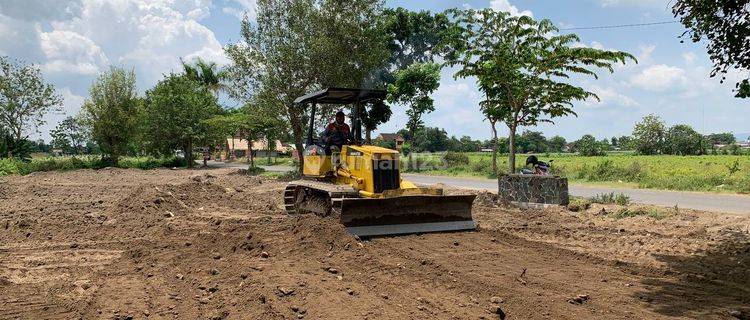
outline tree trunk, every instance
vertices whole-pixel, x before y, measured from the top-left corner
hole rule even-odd
[[[497,159],[498,139],[496,125],[496,121],[490,121],[492,130],[493,137],[492,152],[492,171],[495,176],[497,176]]]
[[[515,160],[516,150],[515,145],[516,125],[512,125],[508,127],[510,128],[509,137],[509,174],[511,174],[515,173],[515,166],[516,168]]]
[[[366,128],[365,137],[365,142],[367,145],[371,145],[372,144],[371,139],[371,131],[373,130],[367,129]]]
[[[413,143],[414,137],[414,132],[411,128],[409,131],[410,132],[410,136],[409,143],[410,143],[409,147],[408,164],[409,167],[413,166],[415,167],[411,169],[418,170],[417,166],[413,163],[413,159],[412,155],[414,151],[414,147]]]
[[[251,168],[255,167],[254,162],[254,158],[252,144],[250,141],[248,144],[248,157],[250,164],[250,168]]]
[[[187,163],[187,167],[189,168],[193,168],[194,167],[193,154],[192,145],[192,141],[190,140],[188,140],[185,150],[185,155]]]
[[[298,118],[297,121],[292,120],[292,131],[295,142],[295,146],[297,150],[299,162],[298,169],[300,173],[303,172],[304,153],[303,138],[303,130],[300,123]]]

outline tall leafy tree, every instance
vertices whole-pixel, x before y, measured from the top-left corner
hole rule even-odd
[[[750,3],[746,0],[677,0],[672,8],[675,17],[679,17],[683,25],[689,29],[682,35],[697,43],[707,39],[708,54],[714,64],[714,68],[711,73],[711,78],[721,74],[722,82],[726,79],[725,75],[729,69],[741,68],[746,71],[750,70]],[[750,80],[745,72],[746,78],[739,81],[736,85],[736,98],[750,98]]]
[[[657,116],[653,114],[649,114],[642,119],[642,121],[636,124],[632,134],[636,151],[641,154],[648,155],[660,154],[664,152],[664,140],[666,132],[666,128],[664,122]]]
[[[55,147],[63,149],[65,153],[72,154],[82,154],[87,144],[89,133],[85,124],[81,116],[68,116],[63,120],[51,131],[52,143]]]
[[[408,117],[408,121],[406,126],[409,131],[409,137],[413,138],[418,130],[424,126],[422,119],[423,115],[434,111],[434,101],[429,95],[438,88],[440,76],[440,66],[435,63],[425,63],[423,64],[413,64],[402,70],[395,72],[395,81],[388,86],[388,102],[404,104],[408,106],[406,113]],[[413,141],[409,140],[414,148]],[[410,162],[412,157],[410,152]]]
[[[577,46],[580,40],[575,34],[561,34],[552,22],[546,19],[537,21],[527,16],[512,16],[506,12],[500,12],[490,9],[478,10],[450,10],[451,15],[462,32],[460,37],[455,37],[455,51],[448,63],[460,67],[455,77],[475,77],[486,99],[481,103],[485,108],[494,109],[509,129],[509,167],[511,174],[515,169],[515,136],[519,126],[533,126],[541,122],[552,122],[552,118],[574,115],[573,102],[598,97],[592,92],[568,82],[569,78],[574,75],[596,77],[595,67],[612,72],[614,63],[624,63],[629,59],[636,60],[633,56],[624,52],[603,50]]]
[[[186,158],[188,167],[194,167],[193,148],[199,143],[204,141],[211,131],[204,121],[220,113],[221,109],[215,96],[210,93],[202,84],[182,74],[169,74],[155,86],[146,92],[146,100],[145,119],[147,134],[151,151],[161,154],[171,154],[173,150],[178,149],[182,150]]]
[[[558,135],[556,135],[548,140],[547,144],[549,148],[549,151],[556,152],[562,152],[564,147],[566,146],[567,142],[565,138]]]
[[[242,41],[226,47],[226,53],[234,63],[228,71],[233,83],[229,94],[244,101],[253,101],[278,110],[289,123],[296,148],[302,155],[305,123],[309,114],[302,106],[293,103],[294,99],[312,90],[330,86],[368,86],[373,80],[376,71],[387,57],[384,35],[377,30],[377,18],[382,10],[382,0],[360,0],[348,1],[326,0],[258,0],[256,21],[252,24],[247,18],[242,21]]]
[[[225,82],[228,74],[226,70],[220,69],[215,62],[211,62],[204,60],[201,58],[197,58],[191,63],[181,60],[184,72],[187,77],[202,84],[215,95],[226,88]]]
[[[665,136],[665,149],[669,154],[686,155],[698,155],[704,153],[704,145],[703,137],[690,126],[682,124],[673,126],[666,131]]]
[[[430,77],[432,75],[424,73],[413,73],[409,78],[399,77],[398,73],[410,67],[434,62],[435,58],[442,56],[448,39],[453,33],[452,24],[444,13],[432,13],[428,11],[415,12],[402,8],[388,9],[384,10],[379,20],[379,31],[387,38],[387,49],[389,53],[386,62],[378,72],[376,79],[378,86],[383,85],[387,88],[391,84],[397,81],[412,81],[413,83],[407,86],[418,86],[420,82],[429,81],[429,79],[417,77],[419,75]],[[392,112],[387,104],[372,109],[362,117],[367,135],[379,125],[388,121]],[[414,100],[417,96],[407,96],[408,94],[421,95],[415,91],[391,92],[390,101],[398,100],[403,101]],[[404,95],[398,97],[392,96],[395,94]]]
[[[55,91],[54,86],[45,82],[38,67],[34,65],[12,60],[4,56],[0,56],[0,127],[4,127],[7,132],[7,156],[11,159],[14,155],[13,150],[19,149],[20,145],[24,143],[29,129],[35,129],[44,124],[44,115],[51,111],[58,110],[63,100]]]
[[[89,98],[83,105],[83,116],[90,127],[92,139],[97,143],[104,155],[104,159],[114,166],[118,164],[119,158],[127,153],[129,143],[135,135],[137,107],[136,77],[133,70],[128,71],[118,67],[111,67],[108,71],[100,74],[89,89]]]

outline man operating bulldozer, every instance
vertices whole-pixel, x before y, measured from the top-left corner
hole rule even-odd
[[[326,154],[330,155],[332,146],[338,147],[337,152],[341,150],[343,145],[352,143],[354,139],[352,138],[350,127],[345,122],[345,115],[343,111],[338,111],[335,116],[335,122],[329,123],[324,131],[321,135],[321,141],[325,142],[326,150]]]

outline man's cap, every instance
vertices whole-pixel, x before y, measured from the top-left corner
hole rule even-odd
[[[336,114],[336,117],[341,116],[345,116],[345,113],[343,111],[339,110]]]

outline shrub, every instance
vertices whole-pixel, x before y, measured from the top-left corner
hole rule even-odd
[[[591,202],[587,199],[578,197],[572,197],[568,205],[568,209],[571,211],[577,212],[587,210],[590,206]]]
[[[640,216],[646,216],[651,217],[658,220],[662,219],[668,216],[668,213],[652,207],[653,208],[623,208],[619,210],[615,213],[610,216],[616,220]]]
[[[614,192],[608,193],[598,194],[591,198],[591,202],[601,204],[609,204],[628,205],[630,202],[630,197],[622,193],[615,194]]]
[[[465,165],[469,165],[469,158],[466,154],[462,153],[454,152],[447,152],[444,156],[443,158],[447,165],[450,167]]]
[[[20,161],[14,159],[0,158],[0,176],[8,175],[13,174],[17,174],[18,172],[18,168],[17,166]]]

